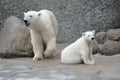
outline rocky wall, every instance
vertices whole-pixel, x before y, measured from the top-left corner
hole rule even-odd
[[[4,22],[9,16],[13,16],[13,15],[18,17],[22,19],[23,17],[23,12],[25,12],[31,10],[35,10],[48,9],[54,12],[58,20],[59,24],[59,31],[58,40],[56,40],[60,43],[67,42],[72,42],[74,41],[81,36],[81,33],[88,30],[93,30],[93,29],[97,31],[97,32],[102,31],[106,31],[110,29],[110,28],[114,28],[115,29],[120,27],[120,0],[0,0],[0,28],[3,27]]]

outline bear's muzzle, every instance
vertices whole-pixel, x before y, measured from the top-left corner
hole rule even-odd
[[[24,20],[25,25],[28,26],[31,24],[26,20]]]

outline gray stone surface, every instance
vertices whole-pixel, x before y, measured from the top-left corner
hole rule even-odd
[[[100,48],[100,52],[101,54],[110,56],[111,55],[120,54],[120,43],[116,41],[111,41],[109,40],[105,42]]]
[[[13,15],[17,16],[21,18],[23,17],[23,13],[24,11],[33,10],[48,9],[54,12],[58,20],[60,28],[59,29],[58,42],[72,42],[74,41],[82,35],[80,34],[84,31],[96,29],[94,30],[99,31],[105,31],[111,28],[116,28],[120,27],[120,14],[119,16],[120,10],[120,0],[0,0],[0,27],[3,27],[3,23],[7,17]]]
[[[92,53],[94,54],[99,53],[99,46],[96,40],[94,40],[92,44]]]
[[[104,44],[104,43],[107,39],[107,32],[98,32],[95,37],[97,42],[100,44]]]
[[[110,41],[111,40],[116,41],[120,41],[120,29],[110,29],[109,31],[108,29],[107,36]]]
[[[32,58],[24,58],[4,59],[0,59],[0,80],[120,80],[120,66],[120,55],[112,56],[109,57],[100,55],[94,55],[95,60],[96,64],[94,65],[87,65],[83,64],[69,65],[62,64],[60,61],[60,54],[62,50],[67,44],[59,44],[57,48],[58,49],[57,52],[56,56],[52,59],[47,59],[39,61],[33,61]]]
[[[96,34],[96,40],[98,44],[99,51],[101,54],[110,56],[111,55],[120,54],[120,29],[109,29],[108,31],[104,32],[100,32]]]

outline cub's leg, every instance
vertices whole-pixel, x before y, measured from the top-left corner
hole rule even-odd
[[[82,52],[81,57],[84,63],[87,64],[94,64],[95,62],[89,59],[89,53],[84,52],[86,51],[80,51]]]

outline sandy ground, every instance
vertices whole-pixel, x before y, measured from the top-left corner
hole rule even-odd
[[[39,61],[33,61],[32,58],[20,58],[4,59],[0,59],[0,80],[120,80],[120,55],[110,56],[103,56],[98,54],[94,56],[96,64],[94,65],[87,65],[83,64],[69,65],[62,64],[60,61],[60,55],[61,51],[67,44],[59,44],[56,46],[58,46],[57,50],[56,55],[53,59],[46,59]]]

